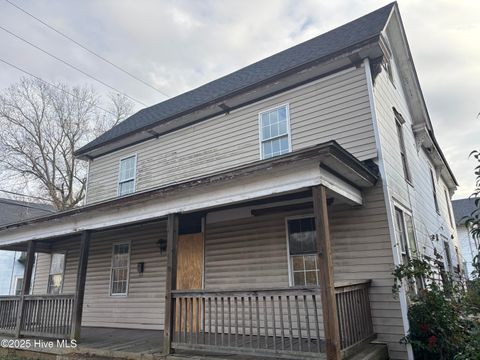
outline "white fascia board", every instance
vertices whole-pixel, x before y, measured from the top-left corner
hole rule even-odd
[[[29,224],[6,230],[0,232],[0,246],[18,243],[30,240],[36,240],[45,239],[77,233],[84,230],[97,230],[161,218],[169,214],[194,211],[222,206],[293,191],[323,184],[333,192],[346,199],[353,204],[362,205],[362,194],[358,189],[325,170],[320,168],[318,161],[300,161],[291,166],[269,169],[253,175],[242,177],[221,183],[191,188],[175,194],[156,197],[134,205],[113,207],[106,209],[89,211],[48,221]]]

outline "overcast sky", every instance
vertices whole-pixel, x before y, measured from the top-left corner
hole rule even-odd
[[[28,1],[10,0],[49,24],[171,96],[181,93],[336,27],[387,4],[387,1],[367,0],[307,0],[169,1],[134,1],[108,0],[86,1]],[[399,0],[399,6],[430,115],[440,144],[460,184],[455,198],[468,196],[473,190],[473,161],[467,157],[472,149],[479,148],[480,74],[480,1],[451,1]],[[166,97],[103,62],[23,13],[4,0],[0,0],[0,25],[5,28],[49,51],[138,100],[149,105],[162,101]],[[11,62],[49,81],[61,81],[73,84],[93,84],[100,93],[108,94],[109,89],[78,73],[8,34],[0,29],[1,59]],[[0,62],[0,87],[4,88],[19,79],[23,74]]]

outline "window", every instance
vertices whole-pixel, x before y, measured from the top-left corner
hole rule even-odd
[[[23,283],[23,277],[16,277],[15,288],[15,290],[14,295],[19,296],[17,295],[21,295],[22,291]]]
[[[398,140],[399,142],[402,165],[404,177],[408,182],[411,182],[411,177],[407,159],[403,129],[403,125],[405,121],[398,112],[394,109],[394,110],[396,117],[396,127]]]
[[[413,224],[412,216],[404,212],[400,209],[396,207],[395,210],[395,224],[396,238],[400,245],[403,263],[410,259],[418,256],[418,251],[415,236]]]
[[[291,284],[295,286],[318,285],[319,271],[317,261],[317,254],[315,232],[315,225],[314,218],[309,217],[307,218],[289,219],[287,222],[289,257],[291,274],[290,273]]]
[[[129,194],[135,192],[135,186],[136,164],[136,155],[134,155],[120,160],[119,180],[118,187],[118,195],[121,196]]]
[[[444,192],[448,214],[450,225],[453,229],[455,227],[452,215],[450,204],[450,197],[448,192],[446,188],[444,188]]]
[[[444,244],[445,262],[445,266],[448,271],[451,271],[452,269],[452,264],[451,257],[450,248],[448,240],[444,238]]]
[[[130,243],[121,243],[119,244],[114,244],[113,247],[112,259],[111,276],[110,295],[127,295],[128,289],[129,268],[130,264]]]
[[[433,171],[430,167],[430,172],[432,185],[432,189],[434,202],[435,208],[437,212],[438,214],[439,212],[439,207],[438,202],[436,189],[435,176]]]
[[[51,262],[49,274],[47,293],[50,294],[60,294],[62,291],[64,274],[65,262],[65,253],[53,253],[51,256]]]
[[[288,105],[284,105],[274,109],[263,112],[259,114],[260,132],[261,154],[262,159],[266,159],[287,153],[291,150],[290,140],[289,117],[289,112]]]

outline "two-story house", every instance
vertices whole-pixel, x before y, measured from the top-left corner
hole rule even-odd
[[[0,300],[0,311],[11,311],[14,317],[0,317],[0,330],[14,335],[80,338],[100,328],[158,331],[157,341],[164,354],[186,350],[267,356],[336,359],[350,355],[373,340],[387,347],[390,359],[412,359],[411,350],[399,341],[408,331],[406,293],[392,296],[392,269],[410,257],[443,255],[445,269],[455,271],[458,248],[450,200],[457,183],[437,143],[414,66],[397,4],[393,3],[342,26],[188,92],[142,110],[77,151],[77,157],[89,163],[86,206],[0,228],[0,249],[28,251],[22,296]],[[32,273],[34,254],[38,254],[32,294],[26,294]]]

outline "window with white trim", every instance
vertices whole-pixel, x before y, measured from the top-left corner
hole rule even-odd
[[[396,126],[397,134],[400,150],[401,159],[402,163],[403,173],[405,180],[411,183],[411,176],[408,162],[405,144],[404,135],[404,131],[403,127],[404,121],[400,114],[396,115]]]
[[[450,225],[453,229],[455,226],[450,205],[451,202],[448,190],[445,188],[444,187],[444,192],[446,204],[448,214]]]
[[[395,229],[397,241],[399,243],[401,251],[403,264],[409,259],[418,257],[418,252],[413,224],[412,216],[399,208],[395,206]]]
[[[447,270],[448,271],[452,271],[452,263],[450,249],[450,245],[448,239],[442,235],[444,247],[444,253],[445,257],[444,261],[445,267]]]
[[[430,173],[432,186],[432,190],[434,202],[435,208],[437,212],[438,214],[439,212],[439,207],[438,203],[436,187],[435,176],[434,172],[430,167]]]
[[[51,261],[49,273],[47,293],[50,294],[60,294],[62,291],[64,277],[65,261],[65,253],[53,253],[51,256]]]
[[[289,121],[289,110],[288,105],[283,105],[276,108],[262,112],[259,115],[261,154],[261,159],[266,159],[287,153],[291,151]]]
[[[319,270],[317,260],[317,254],[315,234],[315,223],[313,217],[305,217],[307,218],[287,219],[288,244],[290,261],[290,272],[291,284],[294,286],[319,285]]]
[[[136,155],[134,155],[120,160],[120,164],[118,186],[118,195],[121,196],[129,194],[134,192],[135,190],[136,163]]]
[[[119,243],[113,245],[112,254],[111,274],[110,295],[127,295],[128,289],[129,272],[130,262],[130,245],[127,241],[127,243]]]

